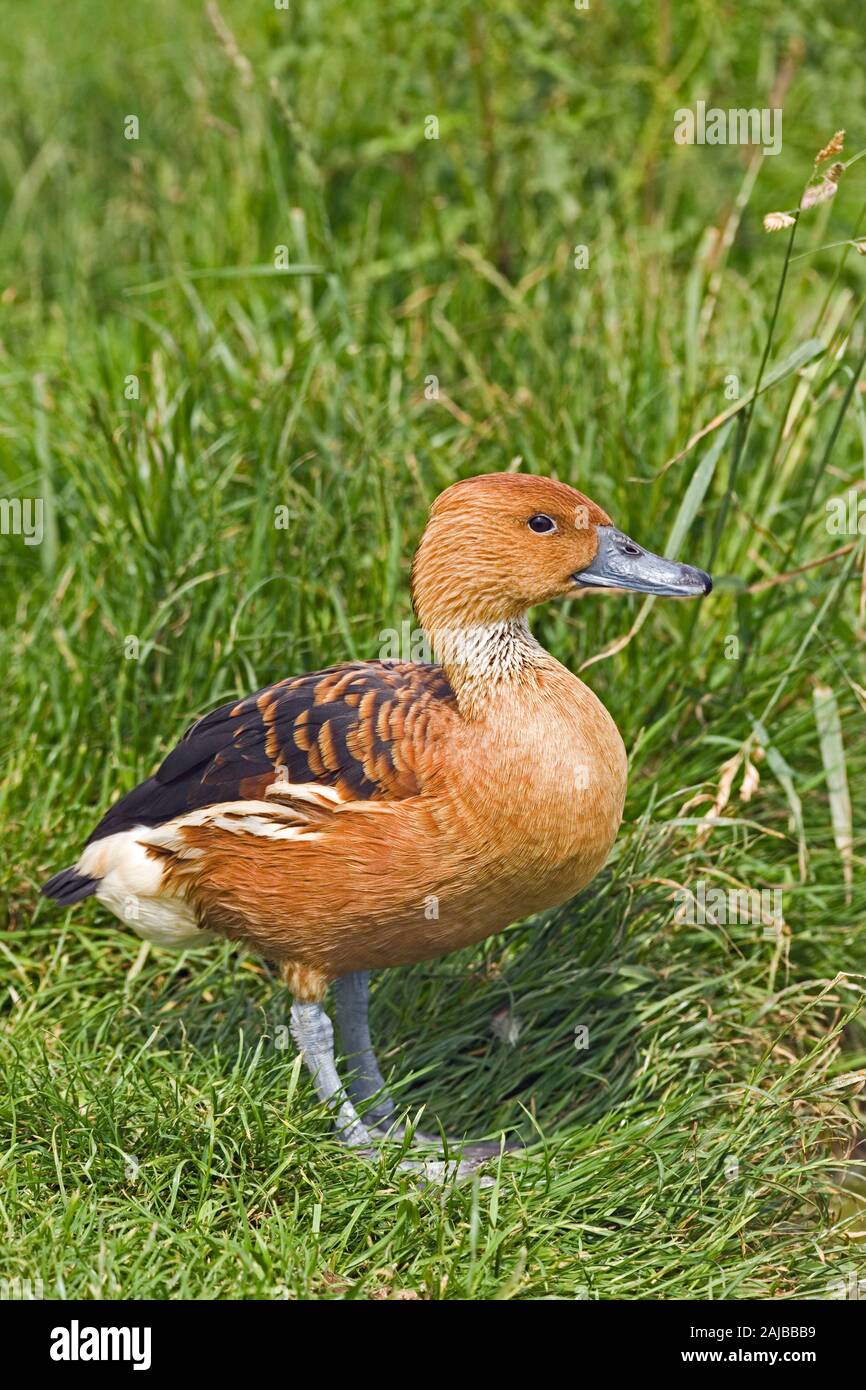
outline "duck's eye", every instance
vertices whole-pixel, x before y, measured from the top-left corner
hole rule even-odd
[[[556,530],[556,523],[552,518],[545,514],[536,514],[529,519],[527,524],[532,531],[538,534],[550,533]]]

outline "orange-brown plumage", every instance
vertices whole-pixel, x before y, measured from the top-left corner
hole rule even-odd
[[[563,900],[587,882],[602,865],[619,824],[625,785],[625,754],[615,726],[586,688],[551,660],[535,670],[505,716],[496,707],[468,724],[450,701],[442,701],[414,731],[395,741],[390,758],[413,769],[410,788],[382,777],[370,799],[297,808],[290,795],[282,806],[272,792],[271,825],[297,824],[299,834],[290,843],[209,824],[180,827],[176,855],[165,864],[166,886],[195,902],[202,924],[245,942],[282,963],[304,965],[317,971],[322,984],[349,971],[398,965],[433,957],[480,939],[521,916]],[[390,771],[374,762],[366,764],[368,776]]]

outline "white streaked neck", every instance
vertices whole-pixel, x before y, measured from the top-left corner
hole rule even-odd
[[[475,717],[487,703],[531,675],[532,671],[550,661],[549,655],[531,634],[525,615],[492,623],[474,624],[434,631],[429,634],[437,659],[443,667],[455,692],[461,712],[468,717]]]

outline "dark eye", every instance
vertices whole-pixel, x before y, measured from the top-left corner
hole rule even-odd
[[[552,518],[545,514],[536,514],[530,518],[527,524],[532,531],[538,534],[550,533],[556,530],[556,524]]]

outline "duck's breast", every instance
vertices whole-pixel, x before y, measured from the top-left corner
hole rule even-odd
[[[598,698],[573,675],[560,666],[535,687],[495,706],[476,725],[466,724],[454,742],[444,797],[451,809],[452,829],[460,839],[484,849],[477,857],[481,874],[495,872],[510,883],[525,912],[527,899],[539,907],[564,899],[588,882],[605,862],[621,821],[626,785],[627,763],[623,742],[613,720]]]

